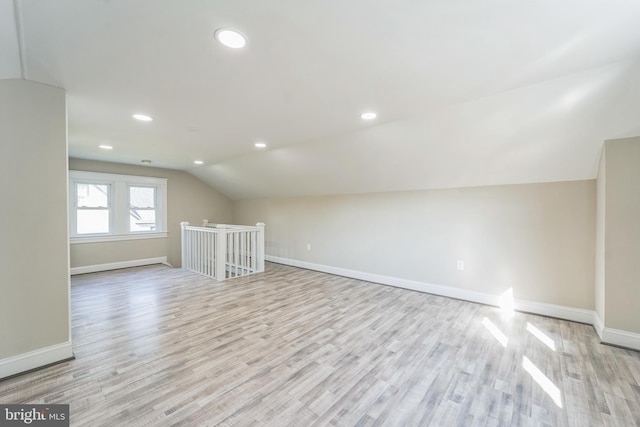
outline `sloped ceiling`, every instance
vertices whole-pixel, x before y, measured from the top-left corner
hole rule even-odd
[[[15,6],[13,0],[0,0],[0,79],[21,78],[22,76],[19,36],[20,30],[17,25],[20,20],[18,16],[19,11]]]
[[[25,78],[66,88],[68,96],[69,154],[74,157],[138,164],[148,158],[156,166],[188,170],[232,198],[350,193],[589,179],[594,178],[603,140],[640,134],[640,2],[616,0],[499,1],[495,0],[247,0],[225,1],[195,0],[15,0],[19,14],[12,10],[14,37],[0,49],[0,59],[22,53],[22,60],[0,69],[3,76],[19,71]],[[212,36],[217,28],[235,28],[248,36],[248,47],[235,51],[218,44]],[[152,123],[135,122],[130,117],[140,111],[155,117]],[[369,123],[358,117],[362,111],[377,111],[378,117]],[[269,145],[260,151],[252,145],[259,140]],[[109,152],[98,149],[100,143],[114,146]],[[200,167],[192,163],[197,159],[205,161]]]

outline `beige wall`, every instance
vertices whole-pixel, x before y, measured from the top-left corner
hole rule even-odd
[[[605,225],[606,211],[605,207],[606,195],[605,181],[606,183],[605,162],[606,154],[603,146],[598,169],[597,181],[596,232],[596,248],[595,281],[595,311],[600,320],[604,323],[605,315]]]
[[[604,182],[606,198],[605,203],[605,239],[604,258],[605,266],[604,275],[605,279],[604,322],[606,327],[631,332],[640,333],[640,137],[605,141],[605,166],[606,178]]]
[[[234,202],[234,222],[250,224],[260,221],[266,222],[266,253],[270,255],[365,272],[500,295],[512,286],[515,298],[593,310],[594,306],[594,277],[596,185],[594,180],[571,182],[470,188],[318,197],[251,199]],[[465,260],[465,271],[456,271],[457,259]],[[306,243],[311,243],[311,251],[306,250]]]
[[[71,158],[69,162],[69,169],[74,170],[167,178],[168,216],[168,238],[80,244],[71,244],[71,267],[78,267],[167,256],[169,263],[175,267],[181,267],[180,232],[180,222],[187,221],[195,225],[201,225],[203,219],[208,219],[212,222],[231,223],[231,200],[192,175],[184,171]]]
[[[67,159],[65,90],[25,80],[0,80],[0,195],[2,199],[0,229],[0,359],[69,342],[69,292],[67,234]]]

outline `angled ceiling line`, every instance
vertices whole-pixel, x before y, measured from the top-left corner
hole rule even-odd
[[[24,41],[24,34],[22,22],[22,17],[21,0],[13,0],[14,8],[14,16],[16,31],[18,46],[18,51],[20,66],[20,72],[21,78],[25,80],[27,79],[26,66],[26,57]]]

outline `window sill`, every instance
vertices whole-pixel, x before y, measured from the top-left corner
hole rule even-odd
[[[109,242],[118,241],[135,240],[146,239],[165,238],[168,236],[168,232],[154,232],[152,233],[136,233],[120,235],[102,235],[104,236],[97,235],[78,237],[71,237],[69,241],[70,244],[81,244],[88,243]]]

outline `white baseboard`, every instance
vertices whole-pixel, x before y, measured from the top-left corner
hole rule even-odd
[[[601,341],[603,341],[604,322],[603,321],[598,313],[599,312],[594,312],[593,319],[593,325],[595,330]]]
[[[640,334],[630,332],[611,328],[604,327],[602,333],[602,342],[604,343],[618,346],[632,349],[640,351]]]
[[[546,303],[541,303],[533,301],[514,299],[514,309],[520,311],[525,312],[577,322],[593,325],[594,311]]]
[[[25,353],[0,360],[0,379],[4,378],[64,360],[73,358],[72,346],[71,341],[54,345]]]
[[[267,255],[265,260],[277,263],[358,279],[428,293],[483,304],[497,306],[501,306],[501,299],[500,295],[495,295],[452,287],[374,274],[352,270]],[[594,311],[524,300],[514,299],[514,309],[535,314],[552,317],[589,324],[593,324]]]
[[[640,351],[640,334],[617,329],[605,327],[604,323],[598,313],[595,311],[593,325],[602,343],[628,348]]]
[[[156,264],[163,264],[168,265],[166,256],[160,257],[144,259],[102,264],[70,268],[70,274],[75,275],[96,272],[112,270],[133,267]]]

